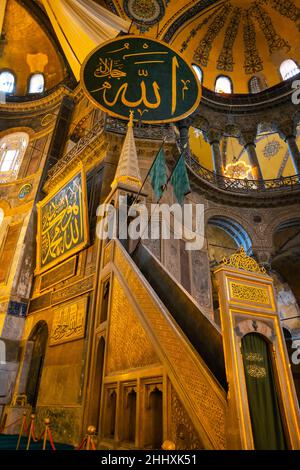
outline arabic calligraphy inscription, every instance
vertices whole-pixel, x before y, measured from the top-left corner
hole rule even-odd
[[[131,36],[126,36],[107,42],[89,55],[82,67],[81,78],[85,91],[91,100],[102,109],[113,116],[128,119],[130,110],[134,110],[136,118],[148,123],[159,122],[172,122],[184,118],[194,111],[200,102],[201,94],[201,86],[191,66],[186,63],[182,56],[176,52],[163,42],[143,37]]]

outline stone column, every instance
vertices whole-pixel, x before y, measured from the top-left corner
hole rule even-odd
[[[255,142],[256,132],[242,132],[240,140],[240,142],[244,147],[247,152],[249,160],[249,162],[252,168],[252,174],[254,179],[257,180],[263,185],[263,177],[258,159],[256,151],[256,147]]]
[[[278,127],[278,131],[281,138],[287,143],[289,150],[290,155],[295,169],[295,174],[300,174],[300,152],[296,140],[296,129],[292,121],[286,121]]]
[[[218,130],[210,129],[206,134],[206,139],[209,143],[211,147],[213,162],[214,168],[214,172],[219,175],[224,175],[224,168],[223,168],[221,152],[220,147],[221,134]]]

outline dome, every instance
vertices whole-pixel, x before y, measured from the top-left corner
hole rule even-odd
[[[214,91],[217,78],[224,75],[232,81],[234,93],[248,93],[251,86],[250,80],[255,76],[261,90],[273,86],[283,80],[279,69],[283,61],[290,59],[294,64],[294,72],[297,72],[297,65],[300,61],[300,50],[298,42],[300,23],[300,0],[233,0],[223,1],[209,0],[198,2],[186,2],[175,0],[164,2],[160,0],[124,0],[122,9],[119,2],[112,0],[105,2],[116,14],[134,21],[130,32],[149,35],[160,39],[169,43],[184,55],[189,62],[199,65],[203,73],[203,85]]]

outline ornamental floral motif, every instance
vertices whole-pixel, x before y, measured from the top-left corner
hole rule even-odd
[[[124,9],[128,17],[134,21],[146,25],[152,25],[158,22],[163,16],[165,12],[165,8],[162,0],[124,0]]]
[[[251,19],[248,10],[244,14],[243,37],[244,42],[245,54],[245,58],[244,65],[245,73],[251,75],[255,73],[259,72],[263,70],[263,62],[260,56],[257,48],[256,39],[256,34],[255,27]]]
[[[255,1],[249,10],[252,17],[256,19],[264,35],[268,45],[269,51],[272,55],[272,53],[281,49],[285,49],[287,53],[291,48],[289,43],[280,36],[276,31],[273,24],[271,19],[267,12],[261,7],[258,1]]]
[[[203,66],[208,66],[209,57],[212,47],[214,41],[220,32],[223,28],[226,22],[228,16],[233,7],[228,1],[223,7],[218,15],[214,19],[210,25],[208,29],[200,43],[196,51],[194,56],[194,60]]]
[[[241,247],[236,253],[230,256],[230,258],[223,258],[222,263],[224,265],[241,269],[252,272],[261,273],[265,274],[266,272],[265,268],[264,267],[260,267],[256,260],[251,257],[247,255],[243,247]]]
[[[234,66],[233,57],[233,49],[234,43],[236,39],[240,22],[242,9],[237,7],[233,11],[230,21],[225,33],[225,37],[222,50],[219,56],[217,63],[217,69],[224,71],[233,71],[233,64]]]
[[[276,10],[283,16],[288,18],[296,23],[298,30],[300,30],[300,9],[295,5],[293,1],[289,0],[270,0],[270,3],[272,7]]]
[[[263,150],[263,154],[265,158],[270,159],[278,154],[279,151],[282,147],[278,141],[276,140],[272,140],[272,141],[267,143],[264,148]]]

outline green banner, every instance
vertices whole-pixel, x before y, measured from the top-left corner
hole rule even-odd
[[[123,36],[102,45],[90,54],[85,61],[81,70],[81,82],[88,97],[95,104],[110,115],[125,119],[129,119],[129,112],[133,109],[135,119],[148,123],[163,122],[173,122],[184,118],[193,112],[199,104],[201,96],[201,85],[192,67],[186,63],[183,57],[166,44],[160,41],[138,36]]]

